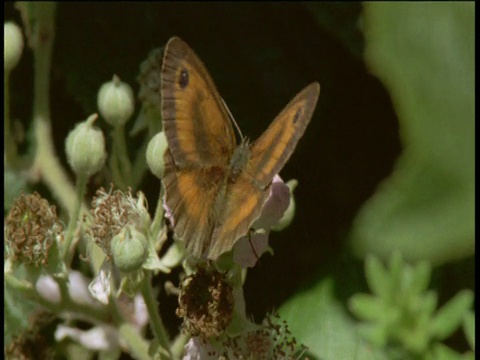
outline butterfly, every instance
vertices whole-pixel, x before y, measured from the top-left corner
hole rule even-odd
[[[165,204],[173,219],[172,223],[174,234],[185,242],[187,252],[195,257],[215,260],[223,253],[231,250],[237,240],[247,234],[253,222],[259,217],[262,207],[269,195],[273,178],[283,167],[291,155],[310,121],[319,96],[320,86],[318,82],[312,83],[294,97],[259,138],[251,143],[240,134],[241,142],[237,144],[230,114],[204,64],[191,48],[179,37],[172,37],[165,47],[161,72],[161,108],[163,127],[168,146],[164,156],[165,170],[162,182],[165,192]]]

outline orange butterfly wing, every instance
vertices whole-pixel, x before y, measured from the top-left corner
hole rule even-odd
[[[292,99],[289,103],[275,119],[268,128],[251,146],[251,157],[247,167],[246,172],[262,186],[267,186],[280,171],[293,153],[298,142],[310,121],[318,99],[320,90],[320,86],[318,82],[314,82],[305,88]]]
[[[221,214],[221,218],[217,220],[209,251],[209,258],[216,259],[221,253],[231,250],[237,239],[247,234],[253,222],[259,217],[263,205],[270,193],[270,185],[275,175],[279,173],[291,155],[309,123],[317,102],[320,88],[318,83],[312,83],[298,94],[284,109],[276,118],[269,127],[250,148],[250,158],[244,170],[234,183],[228,186]]]
[[[213,82],[204,65],[187,44],[177,37],[172,37],[166,45],[162,67],[161,89],[163,125],[169,148],[165,155],[165,174],[162,180],[165,191],[165,200],[168,207],[172,212],[174,221],[174,230],[177,236],[185,241],[187,249],[196,257],[200,257],[211,240],[219,196],[225,189],[225,172],[228,166],[229,159],[236,146],[235,135],[227,112]]]
[[[224,252],[231,250],[237,239],[247,234],[253,222],[260,214],[263,204],[268,197],[271,181],[288,160],[310,120],[319,95],[319,86],[316,82],[306,88],[293,99],[258,140],[249,149],[242,144],[237,153],[249,159],[232,181],[229,177],[232,173],[232,159],[236,146],[235,138],[228,113],[205,66],[188,45],[175,36],[167,43],[162,68],[162,113],[164,128],[169,147],[165,155],[165,174],[162,180],[165,191],[165,200],[173,216],[175,234],[185,241],[188,251],[196,257],[206,254],[209,259],[215,259]]]
[[[163,124],[169,147],[175,163],[180,166],[207,166],[211,165],[222,166],[228,166],[228,158],[236,147],[235,137],[228,113],[214,84],[204,65],[187,44],[177,37],[173,37],[168,42],[165,49],[161,76],[162,112]]]
[[[228,184],[226,193],[222,207],[218,217],[212,237],[210,248],[208,250],[208,259],[215,259],[223,253],[231,250],[236,241],[247,234],[253,222],[259,217],[262,207],[269,195],[270,191],[270,185],[266,188],[259,187],[252,179],[243,172],[233,184]]]

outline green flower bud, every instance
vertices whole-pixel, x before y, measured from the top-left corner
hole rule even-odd
[[[102,131],[93,127],[93,123],[98,117],[97,113],[87,119],[86,121],[79,124],[68,134],[66,141],[66,153],[68,162],[77,175],[84,175],[88,177],[99,171],[104,165],[107,156],[105,148],[105,141]]]
[[[97,102],[100,113],[107,123],[114,126],[124,125],[129,118],[131,117],[134,111],[134,96],[131,88],[127,83],[121,82],[118,76],[114,75],[112,81],[103,84],[100,89],[98,95]]]
[[[272,230],[276,231],[280,231],[284,229],[289,226],[293,219],[294,218],[296,206],[294,197],[293,192],[297,186],[299,182],[295,179],[291,179],[293,180],[290,180],[285,184],[289,187],[290,191],[290,202],[288,207],[284,214],[277,224],[272,227]]]
[[[20,27],[13,22],[8,22],[4,24],[4,68],[5,72],[10,72],[18,63],[22,53],[24,44],[22,34]]]
[[[160,132],[151,139],[148,145],[146,153],[146,157],[147,163],[152,173],[160,179],[162,178],[164,170],[164,155],[168,145],[166,139],[164,131]]]
[[[147,240],[144,234],[136,229],[134,226],[127,226],[122,229],[123,230],[112,239],[112,251],[114,262],[120,271],[127,273],[137,270],[141,267],[147,255]]]

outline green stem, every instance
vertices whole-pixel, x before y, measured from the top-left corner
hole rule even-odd
[[[113,183],[119,188],[123,190],[127,189],[126,188],[126,185],[123,178],[119,167],[118,158],[118,154],[116,146],[113,146],[111,152],[111,157],[110,155],[109,163],[110,169],[112,173]]]
[[[113,137],[113,145],[116,149],[116,153],[117,159],[119,165],[122,178],[124,183],[130,186],[132,176],[131,169],[131,164],[128,156],[126,143],[125,140],[125,125],[119,125],[114,128]]]
[[[191,336],[183,333],[180,333],[174,340],[172,345],[170,349],[172,355],[172,359],[176,360],[182,358],[184,347],[189,340]]]
[[[33,9],[32,15],[35,21],[35,27],[30,39],[34,53],[34,93],[33,116],[36,147],[35,161],[32,170],[32,174],[39,174],[61,206],[68,210],[69,214],[73,214],[75,201],[75,190],[67,174],[56,157],[51,129],[49,99],[51,59],[55,31],[54,30],[55,3],[31,3],[28,9]],[[25,27],[30,28],[29,15]]]
[[[136,359],[141,360],[148,360],[152,358],[148,353],[149,345],[140,335],[136,329],[128,323],[124,322],[119,325],[119,331],[123,338],[127,343],[130,350],[130,354]]]
[[[68,226],[67,230],[65,234],[64,250],[63,255],[64,260],[67,266],[69,266],[73,257],[74,253],[74,248],[71,248],[77,226],[80,219],[80,214],[84,196],[86,189],[87,185],[88,177],[80,173],[77,178],[76,190],[76,194],[75,205],[70,217]]]
[[[155,337],[159,344],[162,349],[163,353],[161,357],[163,359],[172,359],[170,351],[168,335],[160,317],[158,309],[157,302],[153,294],[151,283],[151,274],[147,272],[145,278],[142,283],[141,292],[143,297],[149,314],[151,327]]]
[[[146,156],[145,157],[148,141],[145,141],[139,149],[136,154],[134,162],[132,168],[133,168],[132,172],[131,183],[132,189],[136,190],[142,179],[145,173],[146,167],[147,169]]]
[[[9,105],[10,101],[9,96],[9,72],[5,72],[4,79],[4,130],[5,152],[5,161],[8,166],[15,166],[15,161],[17,154],[17,149],[13,134],[12,135],[11,127],[10,110]]]

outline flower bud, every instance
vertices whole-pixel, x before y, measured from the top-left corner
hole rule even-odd
[[[114,75],[112,81],[103,84],[100,89],[98,95],[97,102],[100,113],[107,123],[115,127],[115,126],[124,125],[126,122],[132,115],[134,111],[134,96],[131,88],[127,83],[121,82],[118,76]]]
[[[112,250],[114,262],[121,272],[128,273],[139,269],[145,260],[147,253],[147,240],[144,234],[137,230],[132,226],[127,226],[122,229],[123,230],[112,239]]]
[[[4,68],[5,72],[10,72],[18,63],[22,53],[24,44],[22,34],[20,27],[13,22],[8,22],[4,24]]]
[[[163,131],[153,137],[150,141],[147,148],[146,155],[147,164],[154,175],[160,179],[162,178],[164,171],[164,155],[168,145],[166,137]]]
[[[104,165],[107,156],[105,148],[105,142],[103,134],[99,129],[93,127],[93,122],[97,119],[98,115],[94,114],[87,119],[86,121],[79,124],[68,134],[66,141],[66,153],[68,162],[77,175],[84,175],[88,177],[99,171]]]

